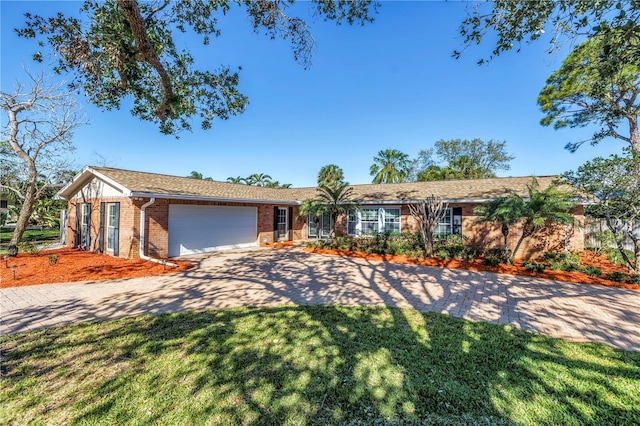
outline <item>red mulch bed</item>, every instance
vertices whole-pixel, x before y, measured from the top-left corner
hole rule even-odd
[[[2,258],[0,266],[0,288],[24,286],[40,284],[85,281],[126,278],[167,274],[186,270],[193,267],[192,263],[181,261],[171,261],[171,263],[178,264],[177,268],[139,259],[126,259],[83,251],[78,249],[60,249],[56,250],[43,251],[34,255],[21,253],[16,257]],[[49,255],[58,255],[58,261],[52,266],[49,261]]]
[[[418,260],[410,259],[403,255],[388,255],[370,254],[345,250],[338,250],[311,248],[305,248],[305,251],[322,254],[345,256],[407,264],[413,264],[456,269],[464,269],[476,271],[483,271],[507,274],[528,276],[582,284],[594,284],[636,290],[640,290],[640,286],[632,284],[610,281],[600,277],[593,277],[581,272],[570,272],[547,269],[541,273],[528,271],[522,265],[522,261],[516,260],[514,265],[501,264],[495,267],[484,264],[480,258],[472,261],[467,261],[451,259],[429,258]],[[581,256],[582,264],[596,266],[602,270],[602,276],[617,271],[628,273],[628,269],[620,265],[611,264],[605,256],[596,256],[593,252],[585,251]]]

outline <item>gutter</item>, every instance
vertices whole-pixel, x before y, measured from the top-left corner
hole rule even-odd
[[[155,203],[155,197],[152,197],[149,201],[141,206],[140,219],[140,225],[139,252],[139,257],[142,259],[160,264],[174,267],[178,267],[178,265],[164,260],[155,259],[148,256],[144,254],[145,238],[146,211],[147,207]]]

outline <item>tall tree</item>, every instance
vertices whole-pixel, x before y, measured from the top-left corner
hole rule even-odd
[[[319,172],[317,180],[318,186],[325,186],[334,187],[343,183],[344,181],[344,174],[342,169],[338,166],[334,164],[330,164],[322,167]]]
[[[213,178],[209,177],[203,177],[203,174],[199,172],[195,171],[193,171],[186,177],[199,180],[213,181]]]
[[[454,140],[438,140],[434,145],[436,156],[450,168],[457,171],[461,178],[467,179],[478,178],[488,178],[496,176],[496,172],[509,170],[510,166],[508,162],[515,158],[506,151],[506,141],[483,140],[478,138],[470,140],[452,139]]]
[[[640,221],[640,155],[628,149],[624,156],[612,155],[607,158],[599,157],[580,166],[577,171],[565,172],[562,177],[577,189],[598,199],[598,203],[588,207],[587,213],[595,217],[603,219],[614,235],[617,248],[629,269],[636,273],[640,273],[640,235],[635,228]],[[633,258],[629,257],[625,250],[625,241],[630,241],[633,247]]]
[[[424,170],[420,171],[417,176],[417,181],[421,182],[428,181],[437,181],[457,179],[461,179],[460,174],[455,170],[447,166],[442,167],[434,165],[431,165]]]
[[[608,137],[619,139],[628,143],[634,151],[640,153],[640,133],[638,129],[638,117],[640,110],[639,88],[640,84],[640,57],[624,62],[602,61],[611,53],[607,48],[607,39],[602,36],[595,36],[576,47],[563,62],[562,66],[549,77],[538,98],[538,102],[542,110],[546,114],[540,123],[546,126],[553,124],[556,129],[566,127],[582,127],[594,123],[600,127],[589,140],[568,143],[566,148],[573,152],[586,141],[594,145]],[[628,132],[618,129],[624,122],[628,127]]]
[[[506,141],[483,140],[476,138],[471,140],[456,139],[452,140],[438,140],[433,147],[419,152],[417,159],[413,161],[413,167],[425,167],[413,171],[417,181],[425,181],[459,179],[475,179],[495,177],[497,172],[503,170],[508,170],[510,167],[509,163],[514,157],[506,152]]]
[[[172,134],[191,129],[191,121],[198,118],[203,129],[211,128],[214,119],[228,119],[230,115],[243,113],[249,99],[238,91],[239,74],[224,65],[215,71],[196,69],[194,59],[189,51],[179,49],[175,42],[179,33],[192,32],[201,37],[205,45],[222,34],[217,17],[231,12],[233,6],[244,8],[255,33],[263,32],[271,38],[281,38],[291,42],[294,58],[306,68],[310,66],[314,40],[306,23],[302,18],[289,15],[290,2],[280,1],[227,0],[213,1],[204,0],[143,2],[134,0],[107,0],[103,2],[84,0],[77,16],[66,16],[60,13],[53,17],[26,14],[26,26],[16,29],[20,36],[38,39],[39,43],[50,47],[56,72],[74,74],[72,88],[84,91],[90,102],[108,110],[120,108],[122,100],[129,97],[133,98],[132,114],[140,119],[158,124],[163,133]],[[347,1],[315,0],[310,3],[313,15],[339,23],[364,24],[373,21],[371,15],[377,10],[377,2],[370,0]],[[35,60],[43,60],[43,54],[39,52],[34,55]]]
[[[19,84],[13,92],[0,92],[0,107],[7,115],[7,123],[2,129],[3,149],[2,164],[4,169],[0,176],[0,189],[12,192],[20,202],[21,206],[16,226],[8,247],[8,255],[17,256],[17,247],[32,215],[34,204],[52,183],[59,172],[69,169],[69,153],[73,151],[72,131],[86,122],[79,110],[72,94],[49,82],[42,75],[36,76],[29,75],[31,85]]]
[[[235,177],[229,177],[227,178],[227,182],[232,183],[241,184],[246,183],[245,178],[241,177],[242,176],[239,176]]]
[[[256,186],[266,186],[272,181],[272,177],[269,175],[262,173],[254,173],[246,178],[245,180],[246,184]]]
[[[409,156],[395,149],[386,149],[378,152],[378,153],[374,158],[374,163],[370,168],[370,175],[373,176],[373,183],[394,183],[405,182],[411,173],[410,167]]]

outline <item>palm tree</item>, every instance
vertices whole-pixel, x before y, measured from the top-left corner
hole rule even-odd
[[[521,212],[521,216],[524,220],[522,233],[511,255],[511,261],[512,263],[518,250],[524,239],[530,237],[539,229],[550,223],[560,223],[568,225],[573,223],[574,217],[568,212],[576,206],[570,191],[560,189],[557,185],[553,185],[541,191],[539,189],[537,180],[534,178],[531,184],[527,185],[528,199],[525,199],[512,190],[509,196],[512,200],[513,208]]]
[[[245,180],[248,185],[259,186],[266,186],[272,179],[273,178],[269,175],[261,173],[254,173],[246,178]]]
[[[508,245],[508,239],[510,228],[522,219],[523,213],[520,208],[522,204],[515,202],[517,198],[500,198],[492,200],[478,206],[474,210],[474,214],[478,216],[476,223],[491,222],[496,223],[500,225],[502,234],[504,239],[504,260],[511,261]]]
[[[338,216],[352,212],[360,208],[351,199],[353,194],[353,190],[346,181],[332,187],[324,185],[317,187],[318,194],[316,198],[311,200],[306,200],[300,208],[299,217],[307,217],[311,214],[317,217],[329,212],[333,226],[331,234],[334,236],[336,235],[337,222]]]
[[[406,154],[394,149],[385,149],[387,150],[381,151],[374,158],[374,163],[370,168],[370,175],[374,176],[373,183],[392,183],[405,182],[411,171],[410,166],[409,156]]]
[[[331,164],[325,166],[321,168],[319,172],[317,181],[319,186],[328,186],[333,187],[344,182],[343,170],[335,164]]]
[[[202,173],[196,171],[192,171],[189,176],[186,177],[199,180],[213,181],[213,178],[209,177],[204,178]]]
[[[537,180],[534,178],[531,184],[527,185],[528,196],[524,197],[512,190],[507,197],[490,201],[476,208],[473,213],[480,215],[478,222],[495,222],[500,224],[502,233],[504,237],[505,253],[508,253],[508,242],[509,228],[516,223],[522,222],[522,233],[513,250],[507,257],[509,263],[513,263],[516,255],[523,241],[534,234],[537,230],[551,223],[562,223],[566,225],[570,224],[575,220],[569,212],[575,205],[570,191],[562,190],[556,186],[551,186],[543,190],[539,190]]]
[[[227,182],[231,183],[242,184],[246,182],[245,178],[240,177],[242,176],[239,176],[235,177],[229,177],[227,178]]]

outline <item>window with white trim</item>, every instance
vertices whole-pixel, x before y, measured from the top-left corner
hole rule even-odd
[[[384,227],[383,232],[400,232],[400,228],[401,210],[398,208],[383,208],[384,214]]]
[[[116,216],[116,204],[108,204],[107,209],[107,251],[113,251],[115,246],[115,238]]]
[[[373,234],[378,233],[380,228],[379,219],[379,210],[376,208],[363,208],[360,212],[360,233],[363,235]]]
[[[278,208],[278,220],[277,224],[278,230],[278,238],[281,239],[286,239],[287,237],[287,209],[285,208]]]
[[[372,235],[381,232],[401,232],[401,209],[398,207],[365,207],[356,212],[351,212],[348,217],[347,226],[347,231],[348,235]]]
[[[439,220],[434,231],[433,235],[441,238],[452,234],[452,213],[450,208],[446,208],[443,217]]]

